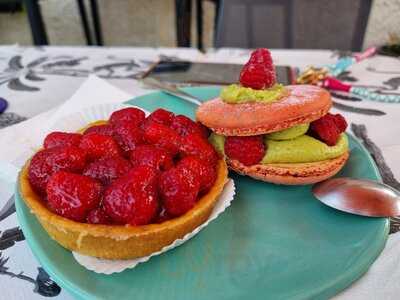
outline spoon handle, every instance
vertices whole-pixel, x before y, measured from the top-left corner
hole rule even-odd
[[[178,88],[174,85],[159,81],[153,78],[146,78],[141,81],[145,84],[159,89],[164,92],[172,95],[192,103],[196,105],[201,105],[202,103],[200,99],[189,94]]]

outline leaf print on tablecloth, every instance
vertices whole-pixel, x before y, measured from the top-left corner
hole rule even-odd
[[[36,87],[32,87],[25,84],[21,82],[22,81],[18,78],[12,78],[8,83],[8,88],[13,89],[11,90],[24,91],[39,91],[40,89]]]
[[[46,79],[44,78],[40,77],[36,75],[33,71],[29,71],[26,75],[25,78],[32,81],[43,81]]]
[[[89,58],[87,57],[79,57],[81,58],[72,59],[70,58],[61,60],[54,62],[50,62],[42,65],[41,67],[44,69],[51,69],[53,68],[63,66],[61,67],[70,66],[76,66],[80,64],[82,60],[86,60]]]
[[[0,237],[0,250],[4,250],[11,247],[15,245],[15,243],[21,241],[25,240],[25,238],[22,231],[19,227],[15,227],[2,231]]]
[[[11,278],[15,278],[26,281],[33,284],[34,286],[33,292],[37,293],[45,297],[54,297],[60,294],[61,289],[50,277],[43,268],[39,267],[38,270],[38,274],[35,279],[32,278],[26,275],[22,272],[17,273],[10,271],[6,265],[9,260],[9,257],[3,257],[2,252],[0,252],[0,275],[10,276]]]
[[[41,64],[49,59],[47,56],[42,56],[44,57],[39,57],[39,58],[34,60],[28,64],[27,65],[28,68],[32,68],[36,66]]]
[[[352,73],[349,71],[345,71],[343,72],[337,76],[337,80],[338,79],[342,81],[352,82],[356,82],[359,80],[355,77],[350,75]]]
[[[9,61],[8,65],[10,70],[19,70],[23,68],[22,61],[21,63],[22,57],[19,55],[12,57]]]
[[[392,78],[391,78],[383,82],[383,84],[390,86],[393,90],[396,90],[400,88],[400,77],[394,77]]]
[[[82,68],[75,68],[83,63],[82,62],[89,59],[87,56],[75,57],[69,55],[45,56],[41,56],[36,58],[24,65],[20,54],[9,58],[8,67],[0,73],[0,85],[5,84],[12,90],[35,92],[41,89],[37,86],[33,86],[26,82],[38,83],[46,80],[46,77],[54,75],[72,77],[86,77],[93,74],[106,79],[132,79],[140,77],[148,68],[150,64],[155,63],[129,58],[120,58],[113,56],[109,56],[103,59],[101,64],[88,69]]]

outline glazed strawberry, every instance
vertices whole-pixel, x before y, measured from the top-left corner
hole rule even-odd
[[[273,66],[273,62],[271,54],[269,50],[265,48],[258,48],[251,53],[251,56],[249,60],[250,63],[263,64],[268,67],[271,66]]]
[[[84,135],[81,140],[79,147],[87,152],[88,160],[92,161],[102,157],[109,156],[107,157],[113,156],[120,155],[121,151],[116,141],[112,137],[95,133],[89,133],[91,134]]]
[[[116,125],[122,122],[128,121],[132,123],[134,126],[138,127],[144,122],[145,118],[145,113],[141,110],[137,108],[132,107],[128,108],[127,108],[116,111],[111,114],[109,121],[111,125]]]
[[[99,204],[101,197],[101,185],[97,181],[85,176],[63,171],[58,171],[51,176],[46,189],[49,208],[59,215],[72,220],[80,222],[85,221],[87,214]]]
[[[263,65],[265,64],[248,62],[249,63],[245,64],[241,71],[239,80],[242,86],[251,88],[259,90],[263,89],[267,89],[273,86],[276,82],[276,75],[273,66],[269,67]]]
[[[218,160],[218,156],[214,148],[207,140],[200,136],[196,134],[190,134],[182,138],[182,143],[178,146],[180,146],[180,152],[182,156],[195,156],[213,166],[215,165]]]
[[[174,116],[174,114],[173,113],[160,108],[150,114],[146,119],[146,123],[149,122],[154,122],[152,121],[168,126],[170,126],[173,120]]]
[[[152,145],[141,145],[132,150],[130,156],[130,161],[134,167],[142,165],[151,167],[161,171],[167,170],[173,167],[173,162],[172,157],[168,151],[162,148]]]
[[[104,185],[108,185],[114,180],[126,174],[132,167],[129,161],[119,156],[114,156],[112,157],[104,157],[89,164],[84,169],[82,174],[86,176],[90,177],[99,181]]]
[[[133,169],[126,175],[116,180],[105,190],[103,202],[105,211],[115,223],[121,224],[142,225],[150,223],[157,215],[159,205],[156,185],[157,181],[157,172],[155,169],[145,166],[140,166]]]
[[[45,139],[43,145],[46,149],[57,147],[75,146],[79,146],[79,145],[82,135],[77,133],[55,132],[51,132],[53,133],[48,134]]]
[[[325,143],[330,146],[335,146],[340,136],[341,131],[336,124],[336,119],[332,114],[328,114],[317,120],[310,123],[310,128],[311,134]],[[342,124],[339,125],[342,126]]]
[[[80,173],[86,165],[86,152],[77,147],[71,146],[69,147],[59,147],[41,150],[34,155],[30,163],[28,173],[29,182],[36,191],[40,193],[45,193],[48,180],[54,173],[61,170],[66,171]]]
[[[224,148],[225,153],[230,159],[237,160],[243,164],[247,166],[258,164],[264,156],[266,151],[265,146],[263,142],[263,137],[259,135],[260,136],[232,136],[226,137]]]
[[[88,213],[88,214],[86,218],[86,222],[92,224],[111,224],[112,222],[111,218],[108,216],[102,207],[98,207],[93,209]]]
[[[113,134],[113,128],[112,126],[107,124],[102,124],[104,125],[100,125],[92,126],[86,129],[83,134],[86,135],[86,134],[95,133],[103,135],[112,136]]]
[[[197,177],[200,182],[200,192],[206,192],[214,185],[217,175],[215,168],[207,163],[193,156],[187,156],[180,161],[177,165],[178,168],[184,168],[193,173]]]
[[[179,146],[182,142],[179,134],[170,128],[162,124],[154,122],[149,122],[144,127],[144,138],[147,143],[156,145],[166,149],[172,154],[170,155],[175,155],[179,150]]]
[[[113,137],[125,154],[129,156],[129,152],[139,145],[143,143],[143,130],[139,127],[135,126],[135,124],[129,121],[122,121],[113,127],[114,131]]]
[[[200,187],[200,182],[196,176],[185,168],[178,168],[176,167],[162,173],[159,180],[159,189],[161,198],[167,214],[176,217],[182,215],[192,208],[193,208],[196,203]]]
[[[155,223],[159,224],[164,222],[173,218],[173,216],[169,215],[164,207],[163,206],[160,210],[159,214],[157,216],[154,220],[154,224]]]
[[[183,115],[178,115],[173,118],[173,120],[171,126],[171,128],[178,132],[181,136],[185,136],[192,133],[197,134],[205,138],[208,138],[208,131],[206,127],[205,127],[201,124],[197,122],[195,122],[189,118]]]

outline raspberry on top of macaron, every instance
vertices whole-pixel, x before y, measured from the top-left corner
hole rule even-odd
[[[349,154],[347,137],[344,133],[348,124],[342,115],[329,113],[332,103],[329,92],[319,86],[305,85],[291,85],[285,86],[277,82],[275,67],[269,49],[261,48],[252,52],[248,62],[244,65],[240,73],[239,82],[223,88],[218,98],[203,103],[196,112],[196,117],[198,121],[213,131],[209,139],[214,146],[226,159],[229,166],[240,173],[266,181],[284,184],[307,184],[320,181],[336,174],[343,166],[347,159]]]

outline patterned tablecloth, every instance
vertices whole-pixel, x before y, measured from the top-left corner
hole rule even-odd
[[[243,63],[247,60],[249,51],[234,49],[211,50],[203,54],[194,49],[134,48],[110,48],[36,47],[0,46],[0,98],[6,99],[9,103],[7,110],[0,115],[0,152],[0,160],[15,161],[18,150],[18,133],[28,128],[22,124],[9,126],[13,123],[39,115],[43,118],[51,115],[51,111],[69,98],[90,74],[94,74],[108,81],[133,96],[149,92],[134,79],[161,55],[198,61]],[[0,223],[0,299],[41,299],[45,296],[53,297],[57,299],[71,299],[70,295],[58,287],[38,265],[26,244],[23,240],[12,243],[6,242],[11,236],[19,236],[18,229],[13,229],[18,225],[15,214]],[[400,178],[400,104],[387,104],[346,97],[335,97],[334,102],[342,104],[333,109],[343,114],[352,124],[365,125],[368,135],[366,142],[374,152],[375,158],[379,160],[385,159],[389,168],[384,169],[386,181],[400,189],[400,183],[394,178]],[[363,278],[334,298],[341,299],[398,299],[400,288],[398,284],[400,277],[400,259],[396,254],[400,248],[400,234],[392,234],[382,255]],[[368,86],[380,93],[400,94],[400,60],[395,58],[376,56],[351,67],[349,71],[342,74],[339,78],[358,86]],[[321,66],[335,62],[340,53],[332,51],[290,50],[274,50],[273,55],[275,63],[281,65],[288,65],[302,69],[309,65]],[[0,209],[12,193],[6,183],[0,181]],[[380,115],[360,113],[359,108],[370,108],[380,111]],[[392,232],[398,231],[398,223],[392,221]],[[366,132],[362,131],[358,134],[365,137]],[[358,130],[363,127],[352,127]],[[33,127],[28,130],[38,130]]]

